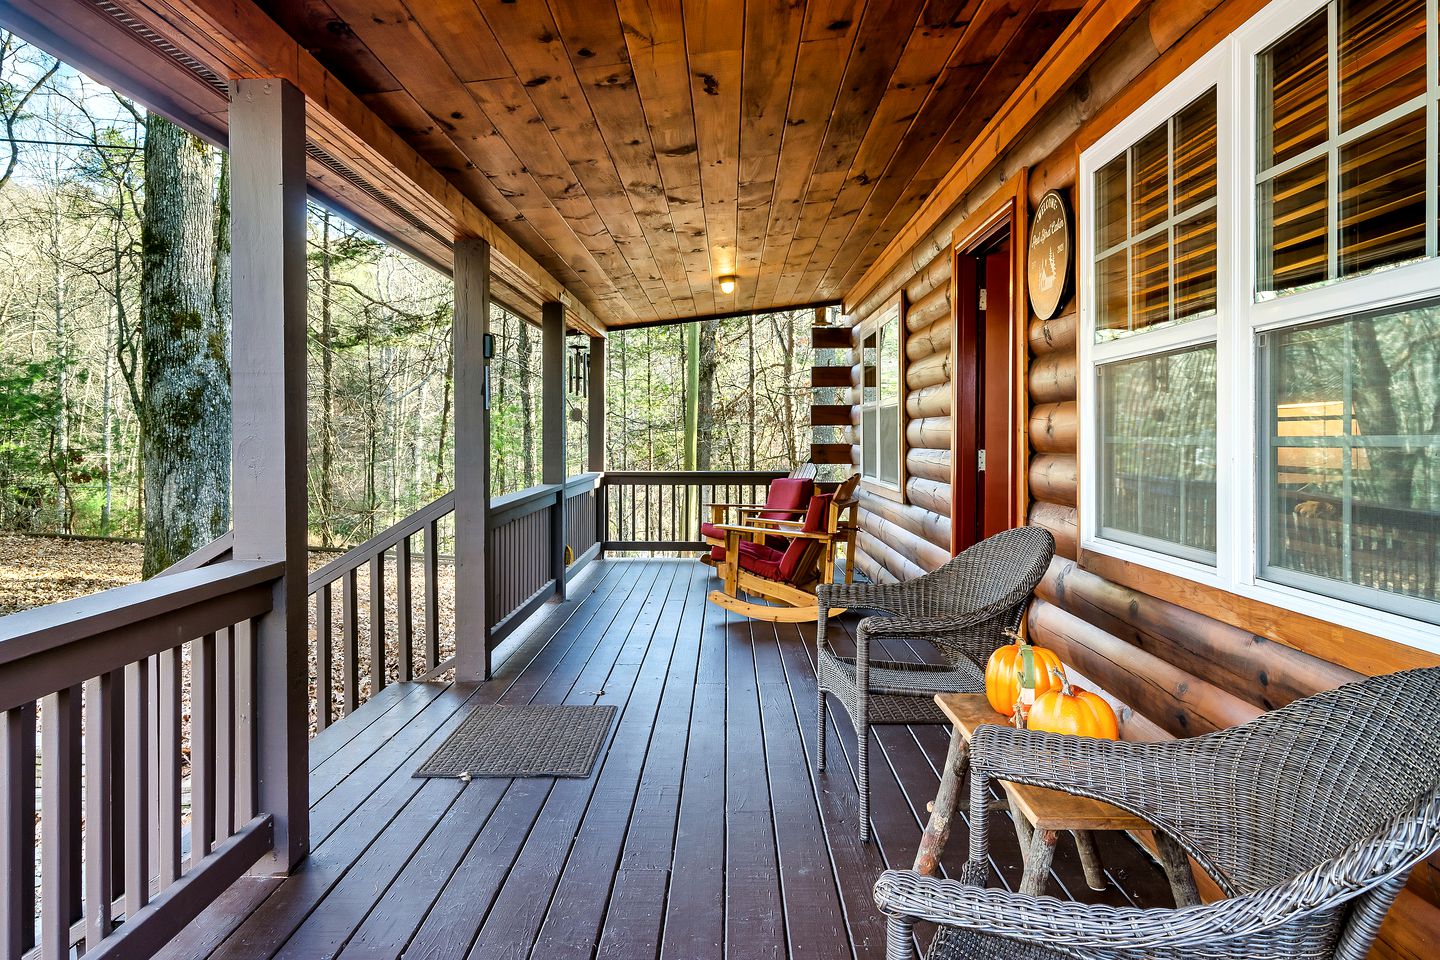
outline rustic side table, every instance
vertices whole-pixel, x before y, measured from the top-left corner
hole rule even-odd
[[[1006,805],[1014,823],[1026,863],[1019,892],[1035,896],[1044,892],[1059,835],[1065,831],[1073,834],[1088,884],[1093,890],[1105,889],[1105,878],[1092,833],[1096,831],[1147,831],[1155,829],[1147,821],[1110,804],[1043,788],[1001,781],[1007,796]],[[954,727],[939,789],[913,868],[922,874],[933,875],[945,845],[961,794],[961,782],[968,766],[968,741],[980,724],[1009,724],[1009,720],[991,709],[984,694],[938,694],[935,699]],[[1158,829],[1154,833],[1158,859],[1169,880],[1177,906],[1191,906],[1200,903],[1185,850]]]

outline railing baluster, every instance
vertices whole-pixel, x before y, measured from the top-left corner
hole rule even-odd
[[[159,667],[158,702],[159,841],[159,889],[165,890],[180,876],[181,868],[181,677],[179,648],[171,648],[158,654]]]
[[[256,748],[254,711],[256,700],[256,669],[253,621],[247,619],[235,626],[233,635],[234,655],[235,751],[235,789],[233,821],[236,825],[246,824],[255,814],[256,774],[255,752]]]
[[[150,772],[149,731],[151,724],[149,664],[142,661],[125,666],[125,698],[124,736],[126,748],[125,764],[128,775],[124,783],[125,829],[125,909],[127,916],[133,916],[149,902],[150,856]]]
[[[386,625],[385,592],[385,553],[381,551],[372,557],[369,562],[370,588],[369,612],[370,618],[369,640],[370,644],[371,684],[370,696],[376,696],[387,684],[387,663],[385,643]]]
[[[330,723],[333,703],[332,672],[332,585],[327,583],[320,588],[316,595],[316,732],[326,729]]]
[[[355,568],[346,571],[343,577],[342,596],[343,713],[347,716],[357,708],[359,687],[358,651],[358,576]]]
[[[432,520],[425,527],[423,542],[423,584],[425,615],[425,668],[427,672],[434,669],[440,662],[439,651],[438,559],[439,547],[438,521]]]
[[[34,704],[26,704],[0,713],[0,870],[6,881],[0,888],[0,953],[7,957],[18,957],[34,945],[34,905],[36,710]]]
[[[215,737],[216,637],[212,632],[191,643],[191,710],[190,737],[191,839],[190,864],[193,869],[209,854],[217,832],[214,826],[216,777],[215,756]]]
[[[396,545],[397,638],[399,653],[399,676],[401,681],[410,681],[413,677],[412,642],[413,638],[412,613],[411,541],[408,535],[401,538]]]
[[[85,891],[85,942],[87,949],[92,949],[112,931],[112,859],[114,838],[111,832],[112,773],[111,760],[112,697],[115,686],[115,676],[109,673],[85,681],[84,782],[85,812],[84,868]]]
[[[81,900],[77,886],[80,880],[78,865],[80,850],[76,833],[81,820],[76,809],[76,793],[80,790],[77,711],[80,694],[79,687],[71,687],[46,696],[41,703],[41,957],[45,960],[68,960],[70,953],[70,927],[80,914]]]
[[[217,780],[215,811],[215,838],[217,842],[230,836],[235,829],[234,806],[234,777],[227,774],[234,769],[234,731],[235,723],[234,656],[233,631],[227,627],[216,634],[216,696],[215,727],[216,733],[215,768],[222,774]]]

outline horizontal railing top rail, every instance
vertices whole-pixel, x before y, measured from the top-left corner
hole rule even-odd
[[[620,470],[603,472],[603,481],[606,485],[623,484],[639,484],[672,485],[681,483],[714,485],[764,483],[789,476],[789,470],[746,470],[742,471],[708,470]]]
[[[372,537],[347,551],[310,574],[308,580],[308,590],[312,593],[324,584],[332,582],[349,570],[362,566],[374,556],[396,545],[401,540],[419,533],[433,520],[438,520],[454,511],[455,491],[451,490]]]
[[[0,711],[7,710],[173,647],[177,642],[214,632],[270,610],[272,601],[271,585],[281,576],[281,563],[230,560],[166,577],[123,586],[79,598],[22,611],[0,619]]]

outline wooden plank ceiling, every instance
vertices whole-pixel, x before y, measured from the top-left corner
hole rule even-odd
[[[529,252],[612,326],[835,300],[906,220],[1074,15],[1078,0],[409,0],[259,0],[264,9]],[[721,293],[718,277],[738,276],[734,294]]]

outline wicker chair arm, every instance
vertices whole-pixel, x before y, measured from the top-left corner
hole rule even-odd
[[[1047,896],[1032,896],[921,875],[910,871],[890,870],[882,874],[873,889],[878,907],[890,917],[926,921],[1026,942],[1077,950],[1155,951],[1187,948],[1249,938],[1326,909],[1339,907],[1362,891],[1393,879],[1393,873],[1343,887],[1319,885],[1309,874],[1253,894],[1183,909],[1145,909],[1074,903]]]
[[[830,608],[840,607],[855,609],[868,609],[897,614],[904,608],[906,584],[880,584],[856,582],[852,583],[822,583],[817,586],[817,601],[820,606]]]
[[[873,637],[907,637],[930,638],[960,632],[979,623],[993,618],[993,614],[986,610],[974,613],[950,616],[874,616],[863,618],[858,628]]]

